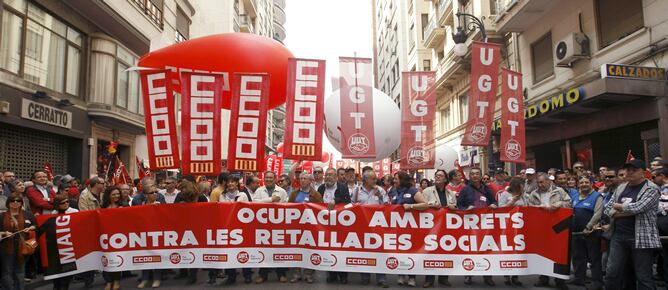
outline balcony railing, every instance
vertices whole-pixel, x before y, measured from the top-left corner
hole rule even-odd
[[[148,16],[150,20],[156,24],[160,29],[164,29],[163,15],[163,11],[164,3],[162,8],[157,6],[150,0],[128,0],[136,5],[144,14]]]
[[[445,29],[440,26],[437,22],[435,15],[433,15],[430,17],[428,25],[424,31],[423,38],[425,47],[435,48],[442,43],[445,38]]]
[[[496,4],[496,9],[497,13],[495,14],[499,15],[502,14],[515,5],[518,1],[519,0],[497,0],[495,4]]]
[[[452,12],[452,0],[440,0],[438,4],[438,9],[436,15],[438,15],[439,24],[442,25],[451,25],[454,23],[450,23],[452,18],[451,16]]]
[[[253,33],[254,28],[253,25],[253,24],[249,16],[244,14],[240,14],[242,15],[239,15],[240,25],[240,31],[242,32]]]

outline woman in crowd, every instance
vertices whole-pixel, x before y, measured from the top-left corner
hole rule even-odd
[[[25,210],[30,210],[29,201],[25,193],[25,185],[23,181],[19,179],[15,180],[8,183],[9,195],[5,196],[0,193],[0,213],[7,211],[6,202],[9,196],[13,194],[17,194],[22,197],[23,201],[23,206],[21,207]]]
[[[212,187],[211,189],[211,184],[210,182],[206,180],[202,180],[197,184],[197,188],[200,194],[204,195],[208,202],[211,193]]]
[[[524,193],[524,189],[525,181],[520,177],[512,177],[510,181],[508,189],[500,194],[499,201],[499,207],[529,206],[528,197]],[[518,286],[522,286],[522,283],[519,281],[518,276],[505,276],[505,285],[509,286],[513,285]]]
[[[5,204],[8,210],[0,215],[0,255],[0,260],[2,260],[2,269],[0,269],[2,290],[21,290],[25,289],[24,273],[25,267],[25,258],[21,252],[21,243],[29,238],[27,231],[34,230],[36,225],[34,217],[30,211],[26,211],[22,207],[24,203],[22,196],[13,192],[6,201]]]
[[[420,180],[420,191],[422,191],[431,186],[431,182],[428,179],[424,178]]]
[[[219,201],[222,202],[233,202],[237,199],[236,198],[239,193],[239,177],[235,176],[230,176],[228,179],[225,193],[221,196]]]
[[[158,269],[152,270],[142,270],[141,281],[137,288],[141,289],[145,288],[150,280],[152,280],[152,288],[159,288],[161,284],[162,270]],[[151,184],[143,187],[143,190],[145,198],[140,205],[156,205],[161,204],[157,197],[158,191],[157,186]]]
[[[111,186],[106,188],[102,197],[102,203],[101,207],[107,209],[119,208],[123,207],[123,203],[121,201],[121,189],[117,186]],[[120,281],[122,272],[103,272],[103,277],[106,283],[104,290],[109,290],[111,289],[116,290],[120,289]]]
[[[78,212],[78,210],[74,208],[70,207],[70,202],[68,194],[58,194],[54,199],[54,204],[55,210],[54,208],[53,214],[62,215],[74,213]],[[69,286],[73,276],[65,276],[59,278],[53,279],[53,286],[54,290],[65,290],[69,289]]]
[[[396,197],[393,202],[393,204],[403,205],[405,209],[413,209],[415,204],[424,203],[424,200],[417,200],[416,195],[419,191],[412,184],[412,178],[406,171],[400,171],[396,174],[395,181],[398,180],[399,181],[394,183],[397,185],[396,192]],[[402,285],[407,285],[411,287],[416,287],[416,275],[399,275],[397,284]]]
[[[572,190],[577,191],[577,176],[569,176],[567,180],[567,192],[569,192]]]
[[[207,198],[202,194],[195,184],[189,181],[184,179],[180,183],[178,188],[180,192],[178,193],[174,203],[187,203],[204,202],[208,202]],[[186,285],[192,285],[196,283],[197,279],[198,268],[191,268],[189,269],[181,269],[187,277]]]

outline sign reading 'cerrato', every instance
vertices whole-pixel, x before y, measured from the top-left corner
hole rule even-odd
[[[662,81],[666,79],[666,72],[665,68],[651,67],[644,67],[627,65],[615,64],[603,64],[601,67],[601,78],[618,78],[631,79],[654,80],[660,80]]]
[[[27,119],[52,125],[72,129],[72,113],[67,111],[32,101],[24,98],[22,104],[21,117]]]

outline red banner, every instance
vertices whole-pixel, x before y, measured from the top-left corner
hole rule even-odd
[[[435,112],[437,108],[435,85],[435,72],[402,72],[402,102],[401,153],[401,164],[404,169],[433,169],[435,162],[435,143],[434,128]]]
[[[298,267],[329,271],[427,275],[522,275],[537,274],[568,278],[568,244],[571,209],[560,209],[554,212],[534,207],[523,207],[461,211],[438,210],[406,211],[400,206],[338,206],[336,211],[328,211],[325,204],[308,203],[294,204],[240,203],[183,203],[178,204],[148,205],[97,211],[88,211],[60,216],[40,215],[38,219],[46,278],[50,279],[93,270],[112,272],[168,268],[231,268]]]
[[[496,89],[498,85],[498,76],[500,56],[500,45],[492,43],[473,42],[472,48],[471,73],[471,81],[468,108],[468,120],[465,133],[461,143],[462,146],[487,146],[491,136],[491,127],[495,105]]]
[[[135,159],[137,170],[138,178],[141,179],[142,179],[148,175],[145,175],[146,172],[144,170],[143,165],[137,156],[136,157],[136,161]]]
[[[512,71],[504,68],[502,74],[502,101],[501,124],[500,159],[501,161],[517,163],[525,163],[525,149],[526,145],[525,140],[525,128],[522,79],[521,73]]]
[[[44,172],[47,174],[47,178],[49,181],[53,181],[54,176],[53,178],[52,168],[48,161],[45,161],[43,168]]]
[[[170,70],[141,70],[140,75],[144,105],[144,111],[150,167],[154,170],[173,169],[179,168],[180,162],[178,143],[177,137],[176,116],[174,105],[174,97],[172,91],[172,81],[169,77]]]
[[[402,168],[401,167],[399,162],[392,162],[391,165],[391,174],[393,174],[397,172],[401,171]]]
[[[339,80],[340,92],[341,139],[341,146],[340,150],[343,158],[373,158],[376,156],[375,147],[373,100],[372,75],[373,71],[372,66],[372,60],[369,58],[358,58],[340,57],[340,76]]]
[[[392,167],[391,159],[389,158],[385,158],[381,160],[381,164],[380,177],[384,176],[388,174],[392,175],[392,170],[391,165]]]
[[[121,158],[116,157],[115,168],[112,180],[113,184],[132,184],[132,179],[131,179],[127,170],[124,164],[120,159]]]
[[[231,102],[230,133],[229,138],[227,168],[231,171],[251,171],[255,172],[265,170],[264,159],[264,149],[266,137],[266,128],[268,105],[269,81],[269,75],[265,74],[235,73],[234,76],[233,96]]]
[[[284,149],[283,157],[288,159],[320,161],[322,155],[322,138],[324,111],[325,67],[325,60],[298,59],[290,58],[288,64],[288,81],[287,86]]]

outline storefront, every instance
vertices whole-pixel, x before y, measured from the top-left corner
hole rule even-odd
[[[637,158],[643,159],[648,163],[655,157],[661,155],[662,145],[667,146],[666,136],[661,136],[660,132],[668,130],[665,126],[668,119],[666,115],[666,89],[665,70],[660,68],[647,68],[606,64],[602,68],[602,77],[577,87],[568,88],[559,94],[548,96],[528,105],[526,115],[527,135],[527,165],[544,171],[550,168],[571,168],[573,163],[578,161],[583,162],[586,168],[593,169],[603,166],[619,167],[623,164],[629,151]],[[629,71],[647,71],[648,75],[610,74],[606,72],[613,71],[620,72],[619,66]]]
[[[75,106],[68,102],[57,102],[43,92],[29,93],[7,86],[1,85],[0,90],[0,99],[3,108],[0,112],[0,168],[12,170],[20,178],[29,180],[33,171],[44,168],[45,161],[50,163],[54,175],[69,174],[78,178],[86,177],[88,170],[88,142],[90,127],[85,109]]]

